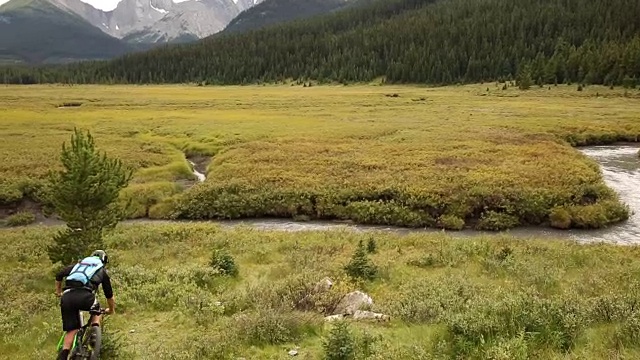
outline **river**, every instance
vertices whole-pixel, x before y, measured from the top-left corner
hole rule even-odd
[[[561,230],[539,227],[521,227],[498,233],[494,232],[483,232],[474,230],[450,231],[429,228],[425,229],[406,228],[390,226],[380,226],[362,225],[345,222],[333,221],[317,221],[299,222],[288,219],[253,219],[210,221],[224,227],[247,226],[263,230],[286,231],[309,231],[339,229],[360,232],[383,231],[401,234],[422,233],[443,233],[455,237],[474,237],[484,235],[506,235],[512,237],[524,239],[532,238],[569,239],[584,243],[605,242],[623,245],[640,244],[640,158],[638,154],[640,144],[626,145],[620,145],[584,147],[577,149],[599,163],[605,182],[618,193],[622,201],[630,207],[632,214],[628,220],[604,229],[592,230]],[[170,222],[165,220],[139,219],[124,221],[128,223],[146,222],[157,223]],[[205,175],[195,170],[195,165],[191,162],[194,173],[200,182],[205,181]],[[39,224],[44,225],[60,225],[60,221],[49,219]],[[193,222],[180,220],[171,222]]]
[[[638,153],[640,145],[629,145],[596,146],[579,148],[582,153],[594,159],[600,164],[605,182],[620,195],[621,199],[629,206],[633,213],[627,221],[604,229],[592,230],[557,230],[549,228],[531,227],[522,227],[498,233],[525,239],[533,238],[570,239],[585,243],[596,242],[605,242],[619,244],[640,244],[640,160]],[[296,222],[291,220],[281,219],[245,219],[241,220],[222,221],[221,225],[228,226],[246,225],[256,228],[266,230],[301,231],[326,230],[340,228],[359,232],[368,231],[386,231],[404,234],[413,233],[432,233],[445,231],[436,229],[413,229],[388,226],[377,226],[361,225],[329,221]],[[496,232],[483,232],[472,230],[446,231],[449,235],[457,237],[470,237],[490,234],[496,236]]]

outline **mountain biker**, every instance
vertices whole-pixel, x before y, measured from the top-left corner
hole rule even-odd
[[[67,359],[76,333],[82,326],[80,315],[80,311],[89,311],[97,304],[96,291],[101,284],[109,306],[104,313],[113,314],[115,307],[111,282],[107,270],[108,256],[104,250],[95,250],[90,256],[83,259],[76,264],[69,265],[56,274],[56,295],[61,298],[60,303],[63,329],[66,333],[64,340],[63,349],[60,353],[58,359]],[[93,316],[92,326],[100,326],[101,316]],[[62,280],[66,276],[64,292],[62,290]]]

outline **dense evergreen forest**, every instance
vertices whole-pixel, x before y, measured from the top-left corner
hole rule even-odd
[[[90,62],[61,67],[17,68],[0,68],[0,81],[11,83],[61,82],[66,83],[166,83],[205,82],[209,84],[237,84],[281,81],[287,79],[347,82],[369,81],[383,76],[387,82],[441,84],[488,81],[519,77],[530,78],[533,82],[546,83],[582,82],[597,84],[634,84],[640,77],[640,0],[383,0],[364,7],[354,8],[301,21],[285,23],[246,33],[213,36],[194,44],[169,46],[142,53],[131,54],[108,62]]]
[[[344,8],[353,4],[359,4],[362,0],[266,0],[244,11],[231,21],[220,34],[239,33],[262,28],[274,24],[293,20],[304,19],[332,12]]]

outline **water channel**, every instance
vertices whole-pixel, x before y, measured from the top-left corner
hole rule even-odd
[[[247,226],[262,230],[281,231],[308,231],[340,229],[359,232],[381,231],[401,234],[422,233],[443,233],[455,237],[472,237],[484,235],[505,235],[525,239],[529,238],[568,239],[584,243],[599,242],[613,243],[623,245],[640,244],[640,158],[638,154],[640,148],[640,144],[625,145],[619,145],[584,147],[579,149],[583,154],[592,158],[600,165],[605,182],[618,193],[622,201],[627,204],[632,212],[631,217],[626,221],[604,229],[592,230],[559,230],[542,227],[520,227],[500,233],[470,230],[456,231],[445,231],[431,228],[423,229],[406,228],[390,226],[382,226],[362,225],[337,221],[313,221],[301,222],[288,219],[253,219],[210,221],[224,227]],[[207,177],[195,169],[195,164],[190,161],[194,173],[200,182],[205,181]],[[129,223],[142,222],[168,222],[164,220],[139,219],[125,221]],[[42,225],[60,225],[60,221],[50,219]],[[174,222],[192,222],[179,220]]]
[[[594,159],[600,164],[605,182],[618,193],[621,198],[630,208],[633,213],[629,220],[604,229],[594,230],[583,230],[573,229],[567,231],[536,227],[523,227],[510,230],[502,233],[520,238],[534,238],[571,239],[580,242],[606,242],[620,244],[635,244],[640,243],[640,158],[638,154],[640,145],[620,145],[585,147],[578,149],[584,154]],[[444,232],[437,229],[413,229],[388,226],[375,226],[351,224],[342,222],[324,221],[297,222],[292,220],[280,219],[242,219],[244,220],[222,221],[222,225],[229,226],[245,225],[264,230],[299,231],[327,230],[331,229],[342,228],[354,231],[386,231],[404,234],[415,233],[425,233]],[[488,233],[471,230],[451,231],[445,233],[457,237],[470,237],[494,233]]]

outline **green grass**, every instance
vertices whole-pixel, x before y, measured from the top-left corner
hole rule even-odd
[[[577,92],[573,86],[537,88],[524,92],[512,87],[504,91],[500,83],[457,87],[319,86],[309,88],[282,86],[212,87],[163,86],[44,86],[0,88],[0,134],[4,140],[0,147],[1,203],[29,193],[48,171],[59,167],[57,157],[62,142],[68,140],[73,126],[91,129],[99,147],[136,169],[135,179],[122,197],[136,199],[133,217],[228,218],[270,216],[299,218],[348,219],[363,223],[454,228],[468,227],[497,230],[515,226],[548,224],[552,208],[567,221],[552,221],[566,228],[598,228],[627,218],[628,212],[604,184],[597,165],[570,145],[601,144],[617,141],[637,141],[640,134],[638,93],[593,86]],[[198,185],[185,156],[214,156],[206,171],[208,180]],[[63,103],[82,103],[76,107],[58,108]]]
[[[331,328],[318,311],[292,307],[320,279],[329,275],[336,283],[328,296],[316,299],[317,309],[350,291],[361,288],[375,299],[372,310],[393,316],[390,322],[349,322],[358,345],[366,337],[375,338],[372,359],[518,359],[579,359],[634,358],[640,356],[640,329],[637,305],[640,300],[640,248],[599,244],[581,245],[565,241],[514,240],[507,237],[455,239],[440,234],[403,236],[384,233],[360,234],[344,231],[294,233],[261,231],[248,228],[227,229],[209,224],[140,224],[119,226],[106,240],[118,312],[105,325],[108,359],[186,359],[219,358],[285,359],[287,351],[299,345],[300,359],[321,359],[325,340]],[[51,356],[61,331],[57,299],[54,295],[53,269],[44,250],[55,228],[0,229],[0,304],[1,357],[28,359]],[[368,256],[380,270],[375,281],[354,284],[343,271],[360,239],[365,243],[373,236],[377,252]],[[234,258],[239,271],[237,277],[219,276],[209,265],[214,249],[223,249]]]
[[[31,212],[26,211],[22,211],[7,217],[6,222],[6,226],[23,226],[31,224],[36,221],[35,215]]]

